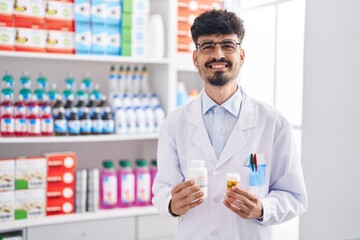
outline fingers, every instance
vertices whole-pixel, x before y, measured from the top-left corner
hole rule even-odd
[[[197,206],[204,202],[205,201],[201,198],[204,196],[204,193],[200,191],[200,187],[196,185],[195,185],[195,181],[191,180],[190,181],[186,181],[179,184],[172,189],[171,194],[172,192],[172,197],[171,208],[172,212],[178,215],[182,215],[188,211],[188,210]]]
[[[181,189],[194,185],[195,183],[195,181],[191,180],[186,181],[182,182],[176,186],[172,189],[172,194],[175,194],[181,191],[183,190]]]

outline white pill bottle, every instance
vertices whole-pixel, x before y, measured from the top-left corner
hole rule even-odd
[[[187,180],[194,180],[196,184],[196,185],[200,186],[200,189],[204,194],[203,198],[206,198],[207,196],[208,175],[208,171],[207,170],[204,166],[205,164],[204,160],[191,160],[190,165],[190,166],[188,169]]]

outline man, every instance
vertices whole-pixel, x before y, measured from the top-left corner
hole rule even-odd
[[[307,207],[307,197],[300,160],[298,160],[290,124],[273,108],[249,97],[238,85],[236,80],[246,56],[241,46],[245,31],[242,20],[233,13],[225,10],[213,10],[204,13],[196,18],[191,29],[192,37],[196,47],[193,53],[193,62],[204,82],[204,89],[193,101],[173,111],[164,122],[160,131],[158,146],[158,171],[153,188],[154,194],[153,202],[161,214],[180,218],[177,239],[213,239],[234,240],[271,239],[271,230],[269,225],[282,223],[304,212]],[[187,181],[187,170],[192,159],[203,159],[208,172],[207,198],[203,198],[204,194],[193,180]],[[226,173],[239,173],[241,178],[239,186],[226,190]]]

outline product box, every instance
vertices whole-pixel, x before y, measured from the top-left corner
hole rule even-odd
[[[39,29],[23,28],[16,28],[15,31],[15,50],[17,51],[38,52],[45,52],[46,40],[46,31],[44,30]]]
[[[48,0],[50,1],[46,1],[46,8],[45,15],[46,25],[47,29],[52,30],[74,31],[74,4],[70,2],[54,1]]]
[[[46,215],[48,216],[64,214],[71,214],[75,212],[74,202],[65,201],[54,199],[55,200],[50,200],[48,199],[46,210]]]
[[[41,0],[16,0],[14,4],[14,8],[13,13],[16,27],[43,29],[45,25],[45,1]]]
[[[107,40],[107,35],[106,26],[103,24],[92,24],[92,54],[97,55],[104,55],[106,54]]]
[[[141,14],[146,13],[147,15],[150,11],[150,4],[149,0],[123,0],[123,12],[130,13],[137,13]]]
[[[74,6],[75,22],[76,23],[90,23],[91,11],[91,5],[90,0],[75,0]]]
[[[15,195],[14,191],[6,191],[4,192],[0,192],[0,222],[3,222],[10,221],[14,220],[14,203]]]
[[[148,44],[146,43],[140,43],[132,42],[134,43],[128,42],[123,42],[122,45],[122,56],[130,56],[142,58],[148,56]]]
[[[94,24],[106,24],[107,16],[108,13],[107,8],[107,2],[103,0],[92,0],[91,3],[91,22]]]
[[[139,28],[123,28],[122,31],[122,41],[125,42],[132,42],[141,43],[145,43],[149,42],[149,34],[147,29]]]
[[[148,29],[149,25],[149,14],[140,14],[128,13],[124,13],[123,16],[122,23],[122,27],[125,28],[139,28]]]
[[[121,24],[122,13],[121,8],[121,4],[120,0],[107,0],[107,13],[106,24],[109,25],[113,25],[120,26]]]
[[[45,156],[47,158],[48,166],[48,171],[58,171],[56,172],[63,171],[71,171],[75,172],[76,167],[77,157],[75,153],[73,152],[55,152],[53,153],[46,153]]]
[[[22,158],[17,158],[15,164],[15,189],[45,189],[46,187],[47,166],[47,162],[46,158],[42,157],[26,157]]]
[[[107,37],[106,54],[108,55],[112,55],[119,56],[121,52],[121,37],[120,30],[119,26],[115,26],[107,25],[106,29],[107,33]]]
[[[41,217],[45,216],[46,198],[46,196],[45,189],[28,189],[26,190],[19,190],[15,191],[15,220],[26,219],[32,219]]]
[[[13,159],[0,159],[0,192],[5,191],[13,191],[15,188],[15,160]]]
[[[73,54],[75,51],[74,38],[74,34],[73,32],[65,31],[61,31],[49,30],[48,32],[47,30],[46,50],[47,52],[56,53],[66,53]]]
[[[7,21],[8,21],[12,20],[13,16],[13,12],[14,8],[13,9],[14,4],[14,0],[0,0],[0,22]]]
[[[90,25],[89,23],[76,23],[75,28],[75,53],[78,54],[91,54],[92,36]]]

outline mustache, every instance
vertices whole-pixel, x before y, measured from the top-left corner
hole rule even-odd
[[[221,63],[219,62],[223,63],[227,63],[229,66],[230,68],[232,65],[232,63],[224,58],[224,57],[220,58],[217,58],[219,59],[214,58],[209,61],[205,63],[205,67],[209,67],[210,64],[215,63]]]

